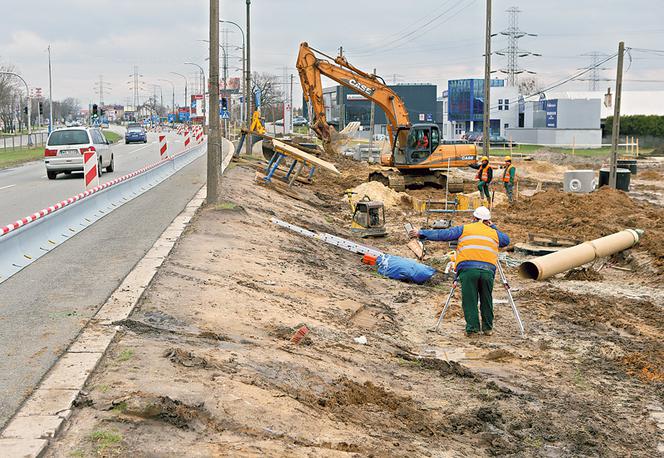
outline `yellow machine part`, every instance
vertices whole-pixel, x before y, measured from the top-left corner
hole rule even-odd
[[[259,110],[257,110],[253,113],[252,120],[250,130],[251,131],[256,132],[262,135],[265,134],[265,129],[261,122],[260,116],[261,114]]]

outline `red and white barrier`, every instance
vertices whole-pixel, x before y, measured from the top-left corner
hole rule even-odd
[[[159,135],[159,148],[161,161],[169,158],[168,152],[168,148],[167,144],[166,137],[165,135]]]
[[[83,154],[84,166],[84,171],[85,191],[95,187],[99,186],[99,178],[98,163],[96,151],[92,150],[93,151],[85,151]]]
[[[184,134],[184,147],[185,149],[188,148],[191,142],[191,132],[188,130],[186,130]]]

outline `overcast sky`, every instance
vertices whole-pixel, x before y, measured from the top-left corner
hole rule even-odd
[[[98,98],[94,86],[100,75],[112,86],[104,101],[126,104],[131,94],[129,83],[133,67],[137,65],[148,92],[154,91],[149,84],[162,84],[165,98],[170,104],[171,85],[157,79],[169,79],[176,83],[178,104],[183,98],[183,79],[169,72],[180,72],[195,80],[196,69],[183,63],[191,60],[206,67],[207,44],[198,40],[208,39],[208,0],[120,0],[106,1],[74,0],[29,0],[0,6],[0,62],[14,64],[32,87],[48,88],[47,46],[51,44],[53,63],[53,98],[76,97],[85,105]],[[437,83],[439,95],[449,79],[483,76],[484,0],[324,0],[252,0],[252,65],[255,70],[274,73],[293,72],[299,42],[306,41],[314,47],[335,55],[339,46],[343,46],[350,63],[368,71],[374,68],[389,82]],[[632,48],[664,49],[664,0],[614,0],[607,2],[592,0],[494,0],[493,30],[497,33],[508,26],[507,7],[518,6],[522,11],[518,19],[522,30],[539,35],[520,39],[520,47],[543,55],[520,60],[521,66],[533,71],[543,86],[556,82],[590,63],[590,58],[580,55],[594,51],[611,54],[616,52],[619,39]],[[625,86],[626,90],[655,90],[664,88],[664,54],[632,51]],[[221,17],[244,25],[245,0],[221,0]],[[240,51],[230,48],[231,75],[240,76]],[[231,26],[228,34],[229,46],[241,46],[241,34]],[[615,79],[615,59],[606,64],[603,77]],[[568,90],[587,89],[587,81],[565,85]],[[506,38],[499,35],[493,41],[496,50],[506,46]],[[494,56],[494,70],[504,67],[505,57]],[[602,88],[614,83],[604,80]],[[298,90],[295,97],[297,106],[300,99]]]

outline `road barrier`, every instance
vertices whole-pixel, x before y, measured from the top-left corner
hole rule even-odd
[[[165,135],[159,135],[159,148],[161,161],[162,160],[168,159],[169,155],[168,154],[168,149],[166,137]]]
[[[185,148],[189,147],[191,140],[191,132],[187,129],[184,134],[185,138],[184,141],[184,146]]]
[[[19,220],[0,229],[0,284],[7,279],[125,203],[140,195],[163,181],[199,157],[205,154],[206,150],[204,144],[187,149],[181,153],[100,185]]]
[[[87,151],[83,153],[84,167],[84,173],[85,191],[95,187],[99,186],[99,181],[98,164],[96,151]]]

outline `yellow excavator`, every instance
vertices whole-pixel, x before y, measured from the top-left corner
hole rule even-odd
[[[313,114],[310,126],[328,150],[334,142],[336,131],[326,120],[321,76],[325,76],[375,102],[385,113],[387,120],[387,131],[391,147],[389,153],[381,155],[381,163],[385,168],[370,175],[370,181],[378,181],[401,192],[407,187],[429,185],[444,187],[448,185],[449,192],[463,192],[463,179],[448,176],[448,171],[453,168],[469,166],[477,162],[477,150],[474,144],[458,144],[443,141],[438,126],[433,123],[411,124],[408,112],[403,102],[393,90],[389,88],[381,77],[367,73],[351,65],[342,54],[334,58],[320,51],[313,49],[305,42],[300,44],[297,65],[305,100],[311,105]]]

